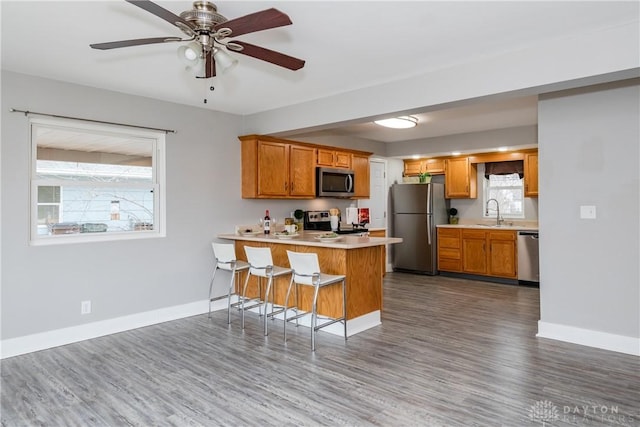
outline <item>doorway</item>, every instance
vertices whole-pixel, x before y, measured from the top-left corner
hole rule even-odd
[[[387,199],[388,187],[386,177],[386,172],[387,164],[386,160],[380,159],[371,159],[370,164],[370,199],[358,200],[358,207],[368,207],[370,211],[370,221],[369,228],[387,228]]]

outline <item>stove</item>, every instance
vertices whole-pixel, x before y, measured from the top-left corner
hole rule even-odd
[[[331,231],[330,216],[330,212],[328,211],[305,211],[304,218],[304,230],[315,231]],[[365,233],[368,231],[364,226],[364,224],[352,224],[352,228],[350,227],[346,229],[339,229],[335,231],[338,234],[360,234]]]
[[[325,231],[331,231],[330,214],[328,210],[324,211],[304,211],[304,230]]]

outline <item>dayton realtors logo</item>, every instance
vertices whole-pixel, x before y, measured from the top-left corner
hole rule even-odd
[[[529,409],[529,417],[532,421],[536,421],[541,422],[544,427],[548,423],[559,419],[560,418],[558,407],[548,400],[534,402]]]
[[[556,406],[553,402],[546,400],[542,400],[534,403],[529,410],[529,418],[533,421],[542,423],[542,426],[551,426],[554,421],[568,422],[581,424],[583,422],[589,425],[594,422],[604,423],[611,422],[626,426],[637,425],[633,424],[638,420],[638,416],[624,413],[620,411],[618,405],[565,405],[561,407]]]

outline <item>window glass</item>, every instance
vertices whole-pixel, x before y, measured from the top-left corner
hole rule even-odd
[[[120,127],[88,124],[64,120],[44,120],[32,119],[31,129],[32,145],[34,157],[32,179],[32,242],[66,242],[73,239],[80,240],[113,239],[164,235],[162,216],[163,197],[162,172],[164,153],[164,133]]]
[[[487,218],[496,218],[497,212],[496,205],[493,201],[487,204],[489,200],[494,199],[498,201],[500,214],[501,218],[524,218],[524,200],[523,181],[517,173],[506,175],[489,175],[489,179],[484,178],[484,203],[485,209],[484,216]]]

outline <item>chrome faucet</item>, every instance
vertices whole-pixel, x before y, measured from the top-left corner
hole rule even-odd
[[[496,225],[500,226],[502,221],[503,221],[500,217],[500,212],[499,203],[496,198],[492,198],[488,200],[487,199],[486,206],[485,215],[488,216],[489,212],[489,202],[494,201],[496,205],[496,213],[497,211],[496,220],[497,220]]]

